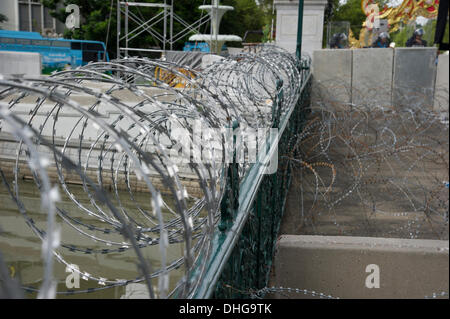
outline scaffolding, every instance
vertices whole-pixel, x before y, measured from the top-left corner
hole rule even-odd
[[[154,52],[159,52],[163,53],[169,50],[173,50],[173,44],[180,40],[192,32],[199,33],[200,27],[208,23],[211,19],[209,15],[202,15],[198,20],[191,24],[185,21],[174,12],[174,0],[165,0],[160,3],[154,3],[132,2],[117,0],[117,57],[128,57],[129,51]],[[157,43],[159,47],[154,49],[148,48],[137,48],[129,47],[129,42],[144,32],[148,32]],[[134,11],[134,7],[139,13],[139,7],[146,7],[159,8],[164,9],[149,19],[145,19],[141,14],[140,16]],[[174,35],[174,21],[180,23],[183,29]],[[124,32],[122,36],[121,21],[121,15],[124,14]],[[130,21],[138,25],[130,31],[129,27]],[[163,32],[161,33],[155,27],[162,25]]]

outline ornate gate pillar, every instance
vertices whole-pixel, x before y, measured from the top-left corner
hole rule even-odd
[[[322,46],[324,10],[328,0],[303,0],[304,2],[303,26],[302,39],[302,53],[308,53],[312,58],[312,52],[315,50],[320,50]],[[276,44],[281,47],[286,49],[290,52],[294,53],[296,50],[297,28],[298,20],[298,0],[274,0],[274,5],[277,12],[276,33]]]

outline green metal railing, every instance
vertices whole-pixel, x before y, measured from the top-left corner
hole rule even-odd
[[[283,90],[280,90],[273,108],[274,122],[273,127],[278,128],[278,137],[270,143],[270,148],[263,160],[254,164],[239,184],[238,175],[238,164],[234,163],[229,166],[227,174],[227,189],[221,205],[221,219],[213,240],[213,252],[209,258],[203,282],[193,297],[198,298],[242,298],[249,297],[249,292],[266,287],[270,273],[278,233],[284,211],[287,194],[290,186],[292,169],[287,155],[292,149],[302,129],[310,102],[311,80],[309,65],[301,65],[301,83],[298,101],[280,118],[279,111],[283,102]],[[278,156],[278,168],[275,174],[266,174],[267,166],[264,166],[272,156]],[[236,122],[234,128],[238,127]]]

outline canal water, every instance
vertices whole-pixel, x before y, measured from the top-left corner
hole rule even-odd
[[[23,286],[39,288],[42,282],[43,268],[41,249],[42,243],[27,224],[25,218],[20,214],[16,204],[7,192],[5,185],[1,182],[0,187],[0,250],[6,262],[12,277],[18,278]],[[133,249],[129,249],[122,252],[102,254],[88,254],[81,252],[72,252],[68,249],[59,246],[58,251],[68,263],[77,265],[82,272],[87,272],[97,278],[101,277],[110,280],[124,279],[131,280],[140,277],[137,267],[137,258]],[[34,182],[30,181],[19,181],[20,198],[26,209],[28,214],[35,222],[37,227],[46,230],[46,214],[41,209],[40,193]],[[123,286],[105,289],[93,292],[69,295],[58,294],[56,298],[125,298],[139,295],[144,297],[147,293],[144,281],[139,284],[134,284],[127,287]],[[96,242],[82,234],[57,216],[57,221],[61,231],[61,243],[87,248],[98,249],[112,248]],[[83,223],[99,227],[108,228],[106,224],[90,216],[84,212],[60,189],[61,199],[56,206]],[[124,208],[137,219],[144,216],[138,213],[137,202],[143,210],[151,211],[150,196],[144,193],[137,193],[133,194],[135,200],[131,200],[128,192],[120,190],[119,195]],[[57,262],[55,257],[54,276],[58,280],[57,292],[67,292],[66,279],[69,275],[64,264]],[[144,256],[154,270],[159,268],[160,262],[159,245],[153,245],[141,249]],[[81,203],[96,212],[82,186],[69,184],[70,190]],[[170,244],[167,250],[167,264],[183,256],[184,244]],[[112,234],[106,235],[101,231],[89,231],[90,235],[118,242],[125,242],[121,234]],[[69,289],[75,291],[81,291],[91,288],[99,288],[104,287],[96,281],[80,279],[80,287]],[[183,276],[184,268],[171,270],[169,278],[169,291],[174,288],[179,279]],[[165,219],[171,219],[175,216],[166,209],[164,213]],[[37,293],[25,293],[26,298],[35,298]],[[158,284],[158,279],[154,278],[152,282],[156,290]],[[169,206],[172,204],[165,199]]]

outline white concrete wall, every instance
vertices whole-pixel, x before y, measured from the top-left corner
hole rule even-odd
[[[304,7],[302,33],[302,52],[308,53],[311,57],[314,51],[322,48],[323,22],[325,5],[327,4],[327,0],[304,0]],[[296,51],[297,32],[298,20],[298,0],[275,0],[274,5],[277,13],[276,24],[276,44],[281,47],[293,53]]]
[[[311,236],[283,235],[278,239],[274,264],[274,278],[271,284],[277,287],[286,287],[304,289],[341,298],[424,298],[434,293],[449,292],[449,241],[406,239],[378,238],[342,236]],[[375,270],[367,270],[367,265],[377,265],[379,272],[379,288],[366,286],[366,281],[369,277],[375,284]],[[293,293],[289,293],[289,298],[313,298],[308,295]],[[286,294],[274,296],[280,298],[286,298]]]
[[[0,51],[0,74],[8,75],[17,74],[23,74],[29,76],[40,76],[42,67],[41,56],[39,53],[31,52],[22,52],[4,51]]]

